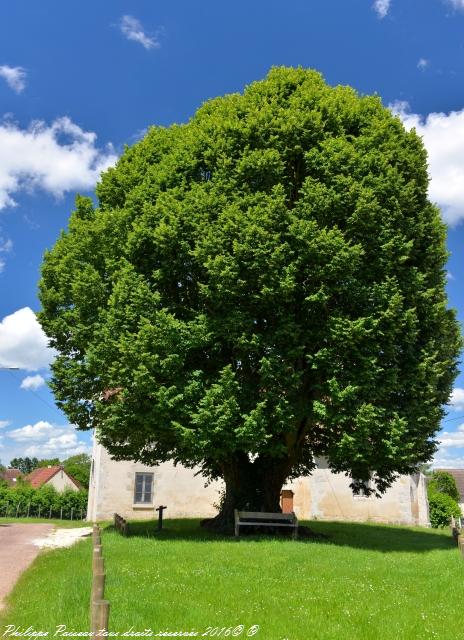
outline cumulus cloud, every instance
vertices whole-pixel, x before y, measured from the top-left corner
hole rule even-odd
[[[145,49],[160,48],[160,43],[156,33],[154,36],[150,36],[145,33],[143,26],[139,20],[130,15],[125,15],[121,17],[120,26],[120,30],[127,39],[137,42],[142,45]]]
[[[381,19],[385,18],[389,11],[390,7],[390,0],[375,0],[374,5],[373,3],[373,8],[376,12],[379,18]]]
[[[89,453],[90,447],[85,442],[78,439],[78,435],[73,425],[58,426],[42,420],[11,431],[7,433],[7,437],[15,441],[17,445],[22,445],[21,455],[26,456],[35,456],[43,458],[51,458],[56,457],[63,459],[81,453]]]
[[[48,366],[56,355],[54,350],[48,346],[48,339],[39,324],[34,313],[29,307],[25,307],[3,318],[0,324],[0,366],[7,367],[16,367],[30,371],[35,371]]]
[[[462,469],[464,466],[464,455],[458,456],[460,455],[447,456],[449,455],[437,455],[433,460],[432,464],[433,468],[438,469]]]
[[[50,438],[49,440],[39,445],[32,445],[25,449],[24,455],[29,456],[40,456],[48,458],[58,457],[61,460],[65,459],[71,456],[90,452],[90,447],[84,442],[78,440],[76,433],[70,433]]]
[[[41,189],[59,198],[67,191],[80,189],[85,190],[93,188],[101,172],[114,164],[117,159],[111,146],[103,150],[96,147],[96,133],[86,132],[67,117],[56,119],[49,127],[42,121],[33,122],[27,129],[22,129],[12,122],[4,121],[0,124],[0,208],[16,205],[12,195],[22,190]]]
[[[30,390],[35,390],[46,384],[45,383],[45,379],[39,374],[32,376],[28,376],[22,380],[20,387],[21,389]]]
[[[417,64],[418,69],[422,71],[426,69],[428,67],[429,63],[429,61],[428,60],[424,58],[420,58]]]
[[[33,425],[28,425],[8,432],[8,437],[18,441],[40,441],[62,433],[62,428],[56,427],[46,421],[39,421]]]
[[[404,102],[397,102],[390,106],[392,111],[399,116],[408,130],[414,128],[422,138],[428,153],[429,169],[431,180],[429,188],[430,199],[440,206],[444,220],[450,225],[454,225],[464,219],[464,148],[464,109],[447,113],[431,113],[425,118],[409,111],[409,105]]]
[[[0,420],[0,429],[8,426],[12,423],[8,420]]]
[[[464,424],[460,424],[455,431],[442,431],[437,438],[439,446],[432,463],[435,468],[464,468]]]
[[[11,67],[7,65],[2,65],[0,68],[0,77],[4,79],[10,87],[17,93],[21,93],[25,89],[26,71],[21,67]]]
[[[456,411],[464,411],[464,389],[457,387],[453,389],[450,397],[449,404],[452,409]]]
[[[459,448],[464,447],[464,424],[462,424],[457,427],[456,431],[451,432],[447,431],[440,432],[438,439],[440,450],[451,448]]]

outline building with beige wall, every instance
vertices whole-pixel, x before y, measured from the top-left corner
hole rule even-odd
[[[155,517],[154,509],[160,505],[167,506],[166,517],[174,518],[187,517],[213,517],[218,512],[216,507],[223,484],[219,482],[208,483],[197,471],[169,462],[153,467],[130,461],[114,461],[104,447],[94,441],[87,518],[92,521],[112,519],[115,512],[127,519],[149,519]],[[425,479],[423,475],[400,476],[381,498],[354,496],[350,486],[350,479],[344,474],[333,474],[321,458],[311,476],[300,478],[286,485],[285,489],[293,491],[293,507],[298,519],[308,519],[360,521],[428,526],[429,522]]]
[[[425,476],[420,473],[409,475],[400,475],[390,488],[379,498],[372,496],[354,495],[350,485],[350,478],[343,473],[333,473],[322,458],[317,460],[318,464],[309,477],[301,477],[286,485],[284,489],[291,489],[294,494],[294,511],[299,518],[315,520],[366,521],[395,524],[429,526],[429,515]]]
[[[79,482],[64,470],[63,466],[59,465],[54,466],[40,467],[35,469],[30,473],[24,477],[24,480],[29,483],[32,487],[37,488],[44,486],[52,486],[56,491],[61,492],[68,490],[79,491],[82,487]]]
[[[205,486],[207,482],[203,476],[195,475],[196,471],[170,462],[151,467],[137,462],[113,460],[103,446],[94,441],[89,488],[87,519],[93,521],[112,519],[115,512],[127,519],[149,519],[154,517],[154,508],[160,505],[167,506],[166,517],[174,518],[189,517],[213,517],[218,511],[213,505],[218,502],[221,484],[217,482]]]

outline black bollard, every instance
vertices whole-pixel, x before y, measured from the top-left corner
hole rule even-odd
[[[155,510],[159,512],[158,525],[158,530],[162,530],[163,522],[163,510],[167,509],[167,506],[163,506],[161,505]]]

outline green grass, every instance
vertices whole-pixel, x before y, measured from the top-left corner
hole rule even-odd
[[[41,518],[30,517],[10,518],[0,517],[0,526],[5,524],[28,523],[34,524],[41,523],[45,523],[54,525],[58,527],[65,528],[72,528],[77,527],[77,528],[90,526],[89,523],[84,520],[68,520]]]
[[[293,542],[285,539],[245,537],[238,542],[201,531],[196,520],[165,520],[166,530],[159,535],[152,524],[130,523],[130,537],[124,539],[109,526],[102,535],[107,574],[106,598],[111,602],[110,630],[122,632],[131,629],[204,631],[209,627],[261,626],[255,637],[261,640],[347,639],[352,640],[415,640],[419,638],[439,638],[445,640],[460,636],[462,627],[460,616],[463,561],[448,532],[352,523],[312,523],[313,529],[331,536],[326,540]],[[85,631],[88,627],[91,542],[87,540],[70,549],[44,553],[21,579],[9,600],[9,608],[0,619],[0,623],[53,631],[58,624]]]

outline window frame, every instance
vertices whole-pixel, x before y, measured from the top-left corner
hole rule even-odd
[[[154,499],[154,473],[142,471],[143,472],[135,472],[134,476],[133,499],[133,503],[134,507],[152,507]],[[146,492],[147,475],[150,479],[150,487],[149,500],[142,499],[146,496],[147,490]],[[137,478],[141,476],[142,478],[142,483],[140,492],[138,491],[137,482]],[[141,493],[141,499],[139,502],[137,498],[138,493]]]
[[[365,492],[359,493],[355,493],[353,489],[352,490],[352,497],[356,500],[369,500],[372,498],[373,494],[371,492],[368,496]],[[367,489],[373,489],[373,485],[371,480],[367,480],[369,481],[363,481],[362,483],[364,488]]]

